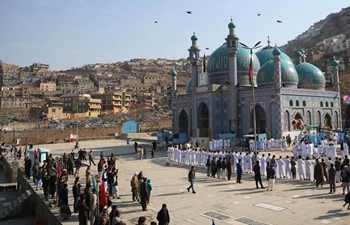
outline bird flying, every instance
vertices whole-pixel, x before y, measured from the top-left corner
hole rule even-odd
[[[206,50],[209,50],[209,47],[206,47]]]
[[[186,11],[187,14],[192,14],[192,11]]]
[[[260,16],[261,14],[262,13],[257,13],[257,16]]]
[[[155,23],[158,23],[158,21],[155,21]]]
[[[277,20],[278,23],[282,23],[282,21],[281,20]]]

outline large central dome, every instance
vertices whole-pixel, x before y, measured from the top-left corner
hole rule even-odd
[[[226,82],[230,81],[229,72],[229,55],[226,48],[226,43],[224,43],[211,54],[207,64],[208,70],[207,70],[209,77],[209,83],[211,84],[215,83],[218,84],[222,84]],[[250,86],[249,82],[248,75],[250,56],[250,50],[245,48],[240,44],[238,44],[238,52],[236,57],[237,59],[237,82],[242,86]],[[260,64],[258,58],[254,52],[252,56],[253,62],[252,66],[253,68],[253,73],[254,83],[256,86],[256,77],[258,72],[260,68]]]

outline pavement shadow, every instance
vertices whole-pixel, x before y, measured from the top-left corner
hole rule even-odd
[[[341,217],[349,217],[349,211],[343,210],[344,209],[340,209],[336,210],[331,210],[327,212],[328,214],[320,216],[314,219],[316,219],[316,220],[333,219]]]

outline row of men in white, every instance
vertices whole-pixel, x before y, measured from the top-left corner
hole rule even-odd
[[[327,159],[328,158],[330,157],[334,160],[337,155],[337,146],[333,144],[333,142],[332,141],[322,140],[321,144],[316,147],[311,143],[307,142],[307,141],[300,143],[300,150],[302,159],[310,158],[310,159],[319,157],[320,154],[325,154]],[[346,155],[349,157],[349,149],[348,145],[344,141],[343,146],[343,150],[340,151],[341,157],[342,158],[344,159]],[[292,150],[292,152],[295,158],[297,157],[299,149],[297,145],[293,143]]]
[[[254,155],[247,153],[244,157],[240,151],[240,153],[236,152],[222,151],[216,152],[205,150],[203,151],[187,149],[188,150],[181,150],[176,146],[169,146],[167,151],[168,159],[175,162],[187,165],[191,165],[206,166],[207,160],[212,161],[215,156],[217,161],[220,159],[228,161],[231,156],[232,162],[232,167],[235,172],[236,170],[236,166],[239,160],[241,160],[243,171],[247,173],[251,173],[253,168]],[[259,155],[259,152],[256,157],[256,160],[260,162],[261,170],[261,174],[265,176],[266,170],[266,164],[269,163],[270,164],[273,158],[276,162],[274,165],[274,169],[276,170],[276,177],[283,178],[281,177],[292,178],[291,164],[291,160],[288,155],[283,159],[281,155],[279,159],[277,159],[273,156],[272,158],[269,152],[267,157],[265,159],[265,154]],[[316,162],[312,163],[309,159],[304,160],[301,158],[293,157],[297,162],[297,168],[298,174],[300,179],[311,179],[313,170],[311,165],[316,165]],[[326,161],[329,168],[331,163],[335,164],[333,159],[329,160],[328,157]]]

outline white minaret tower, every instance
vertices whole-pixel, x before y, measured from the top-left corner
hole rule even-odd
[[[235,133],[236,135],[237,133],[238,115],[238,105],[237,88],[238,84],[237,79],[237,61],[238,43],[239,39],[235,34],[235,25],[232,21],[232,18],[231,21],[228,25],[229,31],[229,33],[226,38],[226,46],[229,56],[229,73],[230,77],[229,98],[229,106],[230,110],[229,111],[230,127],[230,131]]]
[[[177,97],[177,73],[174,69],[171,71],[172,81],[172,99],[178,98]]]
[[[198,85],[198,79],[199,67],[201,67],[200,63],[199,54],[200,50],[198,46],[197,45],[197,41],[198,39],[194,32],[191,38],[192,44],[190,48],[188,49],[189,53],[189,55],[188,60],[191,62],[192,66],[192,94],[194,91],[196,86],[197,87]]]
[[[282,99],[281,92],[282,86],[281,61],[280,57],[281,51],[277,48],[277,44],[272,53],[273,53],[274,69],[274,79],[278,97],[277,99],[276,106],[276,113],[277,119],[276,117],[277,123],[277,137],[275,138],[282,138],[283,132],[283,125],[284,121],[282,121],[283,116],[282,113]]]
[[[336,59],[335,61],[335,57],[333,57],[333,61],[331,63],[333,79],[333,90],[336,92],[340,92],[340,88],[339,75],[339,66],[338,68],[339,63]]]

